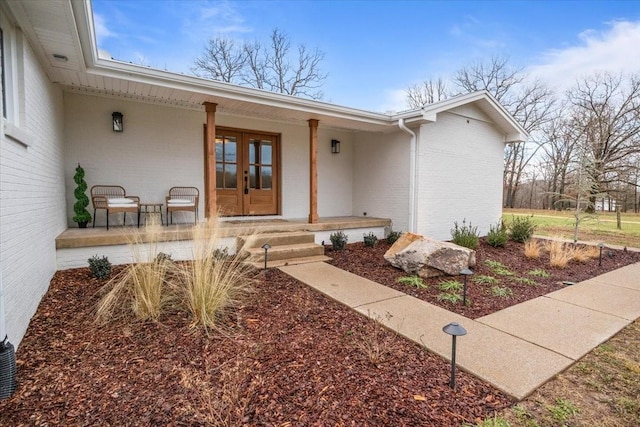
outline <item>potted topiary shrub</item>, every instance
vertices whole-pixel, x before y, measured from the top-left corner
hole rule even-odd
[[[74,195],[76,199],[74,206],[74,211],[75,215],[72,220],[78,223],[79,228],[86,228],[88,223],[92,218],[90,214],[86,209],[89,203],[89,200],[85,193],[87,189],[87,184],[84,179],[85,172],[79,163],[78,166],[75,170],[74,181],[77,186],[74,191]]]

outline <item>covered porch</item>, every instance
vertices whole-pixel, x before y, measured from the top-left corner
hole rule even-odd
[[[159,251],[169,254],[176,260],[190,258],[193,238],[193,224],[179,224],[159,227],[159,231],[151,237],[144,227],[126,226],[112,227],[108,230],[104,227],[80,229],[76,228],[69,228],[55,238],[56,262],[58,270],[88,266],[87,259],[95,255],[108,257],[113,264],[129,263],[134,261],[130,245],[134,240],[148,244],[155,240]],[[315,223],[309,223],[309,218],[291,219],[257,219],[253,217],[235,217],[219,219],[217,234],[220,238],[220,248],[227,248],[231,254],[236,251],[237,237],[252,234],[270,234],[300,232],[312,233],[315,244],[330,244],[330,235],[339,230],[347,235],[350,243],[362,241],[364,234],[373,233],[379,238],[384,238],[392,223],[390,219],[361,216],[342,216],[340,217],[319,217]]]

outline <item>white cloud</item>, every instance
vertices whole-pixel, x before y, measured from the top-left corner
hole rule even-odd
[[[116,34],[107,28],[104,17],[101,15],[94,13],[93,18],[94,16],[94,27],[96,35],[97,40],[99,41],[103,40],[107,38],[116,36]]]
[[[581,43],[577,45],[549,51],[544,54],[539,64],[531,66],[529,70],[533,76],[539,77],[547,81],[559,90],[564,90],[570,87],[581,77],[598,72],[625,73],[635,73],[640,72],[640,22],[618,21],[609,23],[610,27],[604,31],[587,30],[578,35]]]
[[[398,112],[408,110],[406,94],[406,89],[394,89],[390,90],[386,90],[384,96],[383,102],[376,107],[375,111],[386,113],[394,112]]]

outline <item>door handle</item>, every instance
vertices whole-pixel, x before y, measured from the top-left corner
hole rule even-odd
[[[245,195],[248,194],[249,190],[248,189],[248,178],[245,174],[244,179],[244,193]],[[245,173],[246,175],[246,170]]]

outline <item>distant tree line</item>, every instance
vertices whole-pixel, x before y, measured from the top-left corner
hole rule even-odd
[[[407,103],[410,108],[416,108],[460,94],[486,89],[513,115],[530,135],[529,140],[516,144],[508,145],[505,151],[504,190],[504,206],[514,208],[571,209],[578,208],[590,213],[597,209],[604,210],[640,211],[640,73],[630,75],[601,73],[581,77],[563,94],[557,95],[542,81],[531,78],[520,68],[510,66],[508,58],[494,57],[486,62],[478,62],[461,68],[449,79],[431,78],[406,90]]]

